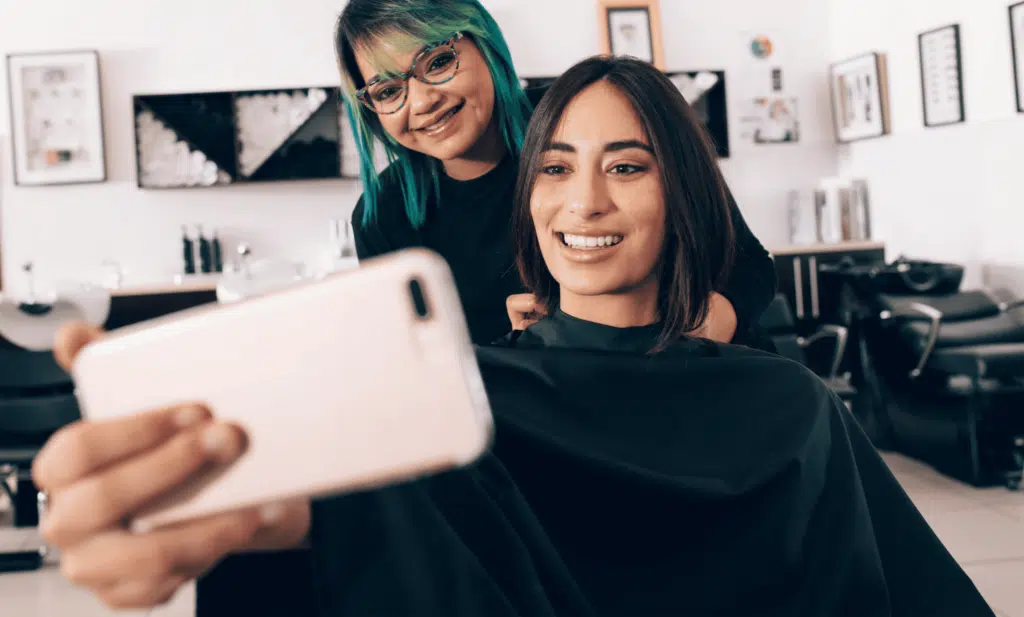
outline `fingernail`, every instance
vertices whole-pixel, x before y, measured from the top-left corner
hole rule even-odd
[[[205,419],[205,410],[197,406],[187,406],[177,411],[175,420],[177,425],[181,428],[187,428],[198,424]]]
[[[233,436],[229,427],[222,425],[215,425],[204,432],[202,437],[203,441],[203,445],[207,452],[214,457],[221,460],[230,460],[236,456],[235,449],[233,445]]]
[[[260,508],[259,514],[261,521],[264,525],[272,525],[277,523],[283,518],[285,511],[285,507],[279,503],[266,504]]]

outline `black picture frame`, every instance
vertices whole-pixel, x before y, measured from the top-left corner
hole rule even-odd
[[[966,119],[961,29],[959,24],[950,24],[923,32],[918,35],[918,48],[922,103],[923,121],[924,126],[928,128],[934,128],[965,123]],[[929,71],[926,67],[925,56],[925,39],[930,36],[951,31],[953,36],[954,46],[954,55],[948,59],[956,62],[954,67],[957,90],[957,117],[946,120],[930,120],[929,115],[928,80]],[[951,73],[945,77],[951,77]],[[946,70],[952,68],[947,66]]]
[[[1024,56],[1024,22],[1020,31],[1018,31],[1016,19],[1020,13],[1022,23],[1024,20],[1024,1],[1008,6],[1008,12],[1010,31],[1011,55],[1014,76],[1015,96],[1018,113],[1024,113],[1024,75],[1021,74],[1024,69],[1024,62],[1020,61],[1018,56]]]
[[[70,50],[10,53],[5,55],[5,64],[7,68],[8,108],[11,130],[12,176],[14,185],[20,187],[32,187],[82,185],[103,183],[108,180],[108,172],[102,84],[102,65],[99,51],[94,49],[68,49]],[[61,60],[68,61],[74,58],[85,61],[89,64],[88,68],[95,71],[95,79],[89,82],[94,88],[93,96],[88,96],[89,102],[94,104],[93,114],[94,146],[98,156],[92,173],[76,177],[70,173],[59,179],[29,179],[25,169],[20,169],[20,157],[26,155],[27,144],[19,148],[18,142],[27,139],[27,135],[23,134],[24,122],[19,122],[19,109],[24,115],[24,101],[18,102],[18,97],[22,95],[23,91],[15,77],[16,64],[23,62],[30,64],[34,61],[59,63]]]

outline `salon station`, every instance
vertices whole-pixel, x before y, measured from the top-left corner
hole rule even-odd
[[[54,434],[84,420],[74,381],[55,350],[58,331],[74,322],[113,332],[202,307],[233,307],[358,272],[375,257],[412,246],[433,249],[451,262],[474,343],[481,345],[522,328],[504,297],[536,291],[526,274],[520,219],[509,220],[518,173],[538,173],[533,194],[558,190],[550,175],[508,157],[475,173],[480,159],[455,167],[441,154],[480,113],[465,81],[486,55],[464,51],[485,37],[458,32],[416,51],[398,77],[368,76],[358,39],[359,15],[342,16],[350,0],[297,0],[287,3],[185,0],[0,2],[0,297],[0,614],[13,617],[255,615],[204,608],[202,577],[184,582],[158,606],[137,605],[124,614],[87,584],[68,581],[62,548],[42,538],[40,523],[56,502],[32,469]],[[1024,143],[1024,4],[1005,1],[794,0],[693,2],[668,0],[438,0],[485,9],[502,35],[514,80],[486,89],[496,115],[518,105],[555,115],[544,141],[565,158],[563,176],[586,153],[572,144],[571,101],[548,109],[544,93],[586,58],[601,54],[637,58],[677,90],[700,128],[732,209],[733,272],[710,289],[729,307],[729,335],[699,331],[714,344],[751,348],[802,366],[876,451],[929,530],[998,617],[1024,617],[1024,267],[1019,146]],[[531,147],[530,113],[518,124],[488,120],[494,141],[519,131],[518,149]],[[569,310],[568,293],[544,239],[534,240],[563,296],[554,315]],[[608,181],[607,202],[625,213],[627,180]],[[628,233],[594,240],[589,249],[630,251]],[[557,227],[558,249],[583,253],[588,243]],[[488,221],[468,223],[467,212],[490,208],[487,198],[504,203]],[[402,195],[436,195],[445,203],[417,210]],[[515,204],[540,230],[545,206]],[[214,569],[206,586],[225,586],[230,576]],[[246,578],[249,588],[277,585],[268,578]],[[401,219],[390,232],[367,221]],[[422,171],[437,184],[408,185]],[[713,296],[708,324],[720,323]],[[658,146],[643,146],[651,158],[665,154]],[[442,114],[447,96],[464,98]],[[413,167],[421,153],[436,166]]]

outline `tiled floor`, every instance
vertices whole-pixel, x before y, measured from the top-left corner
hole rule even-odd
[[[1012,493],[1002,488],[978,490],[939,475],[928,467],[903,457],[889,454],[886,459],[908,493],[951,552],[963,566],[1000,617],[1024,617],[1024,493]],[[0,575],[0,607],[4,616],[31,617],[110,617],[114,615],[147,616],[145,611],[115,613],[105,608],[87,593],[66,583],[54,567],[39,572]],[[191,617],[195,590],[190,587],[181,591],[169,605],[147,613],[151,617]],[[37,541],[31,533],[12,533],[8,530],[0,530],[0,550],[26,547]]]

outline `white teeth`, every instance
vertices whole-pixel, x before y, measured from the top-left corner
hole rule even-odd
[[[590,249],[614,246],[623,240],[623,236],[619,235],[599,236],[584,236],[568,234],[562,234],[563,243],[571,248],[582,249]]]
[[[421,129],[424,132],[430,133],[435,132],[441,128],[443,128],[446,123],[455,113],[458,109],[458,106],[449,111],[436,122],[428,126]]]

